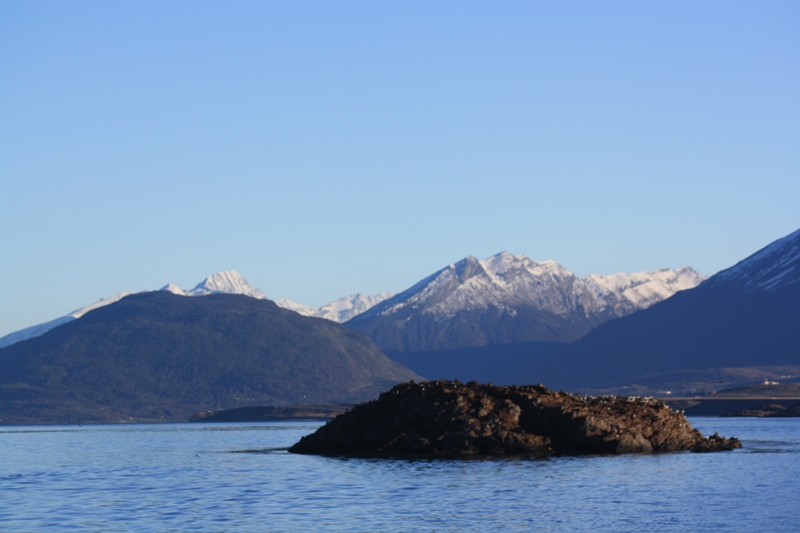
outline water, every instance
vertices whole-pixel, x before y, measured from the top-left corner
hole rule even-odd
[[[367,532],[464,531],[729,532],[784,532],[800,530],[800,419],[746,419],[694,418],[691,423],[706,434],[715,433],[742,438],[744,449],[726,453],[706,454],[677,453],[642,456],[559,458],[543,460],[413,460],[342,459],[292,455],[284,449],[317,427],[316,423],[203,424],[0,427],[0,531],[197,531],[228,532],[340,531]]]

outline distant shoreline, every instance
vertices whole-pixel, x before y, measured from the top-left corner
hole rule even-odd
[[[331,405],[284,406],[261,406],[243,407],[226,410],[197,413],[191,417],[190,422],[247,422],[270,421],[303,420],[329,420],[353,407],[349,404],[333,404]]]
[[[800,403],[800,397],[793,398],[779,397],[751,397],[731,398],[708,396],[710,397],[676,398],[661,398],[667,405],[676,410],[683,411],[686,416],[721,416],[740,411],[753,410],[766,404],[778,405],[787,408],[791,407]]]

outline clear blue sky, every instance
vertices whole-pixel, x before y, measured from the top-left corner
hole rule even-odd
[[[629,272],[688,265],[711,275],[800,226],[800,1],[543,2],[115,1],[0,1],[0,335],[57,317],[96,300],[126,290],[157,289],[171,281],[187,289],[217,270],[236,269],[270,296],[315,306],[348,294],[403,290],[426,275],[466,256],[486,257],[502,250],[557,261],[577,274]]]

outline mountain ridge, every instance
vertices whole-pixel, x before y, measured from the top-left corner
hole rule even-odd
[[[715,390],[767,380],[799,380],[800,376],[800,289],[796,274],[800,268],[800,230],[764,247],[733,266],[720,272],[694,288],[682,291],[645,309],[601,324],[581,338],[569,343],[521,342],[453,350],[412,353],[387,353],[394,359],[430,379],[460,379],[512,384],[545,382],[552,387],[589,392],[664,396],[668,394],[710,394]]]
[[[665,269],[631,274],[595,275],[579,278],[555,261],[534,261],[524,256],[502,252],[483,260],[469,256],[440,270],[348,321],[346,325],[370,336],[385,352],[405,352],[442,350],[521,341],[569,342],[578,338],[605,321],[632,313],[701,283],[706,278],[687,266],[676,270]]]
[[[679,273],[683,280],[703,277],[691,269],[686,267],[675,271],[664,269],[650,272],[629,274],[620,273],[609,276],[593,275],[584,278],[587,291],[602,299],[606,293],[622,294],[625,298],[616,297],[603,305],[617,306],[621,305],[631,312],[641,306],[641,302],[651,300],[651,303],[665,297],[664,289],[650,280],[639,278],[666,273]],[[295,303],[287,299],[280,299],[276,301],[279,306],[307,316],[317,317],[343,323],[365,313],[397,295],[387,292],[374,295],[351,294],[317,308]],[[189,291],[170,283],[159,289],[183,296],[199,296],[219,293],[242,294],[258,299],[269,299],[261,289],[253,287],[237,270],[219,271],[209,276]],[[54,328],[78,318],[88,311],[117,301],[133,292],[125,291],[110,297],[105,298],[50,321],[25,328],[0,337],[0,348],[40,335]],[[488,273],[497,284],[507,283],[503,278],[507,276],[510,263],[528,260],[524,255],[515,256],[506,252],[502,252],[482,261],[490,265]],[[572,276],[570,272],[554,261],[533,262],[541,272],[551,270],[562,276]],[[481,264],[479,260],[469,256],[451,267],[464,261]],[[502,304],[499,309],[514,313],[514,308]],[[505,287],[506,292],[512,293],[518,287]],[[435,274],[414,285],[418,286],[437,275]],[[658,283],[669,284],[669,280],[664,279]],[[584,327],[580,332],[584,333],[589,330]]]
[[[385,292],[374,295],[366,295],[359,293],[354,294],[343,297],[317,308],[296,303],[287,299],[282,299],[276,300],[276,304],[282,307],[299,313],[305,316],[309,316],[331,320],[339,323],[343,323],[364,312],[383,301],[393,296],[391,292]]]

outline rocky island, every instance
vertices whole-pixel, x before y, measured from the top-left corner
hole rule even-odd
[[[340,415],[312,434],[304,437],[288,450],[293,453],[370,457],[407,457],[548,456],[663,452],[687,450],[697,452],[729,450],[741,447],[739,440],[719,436],[705,437],[691,426],[685,417],[659,400],[608,396],[592,397],[553,391],[541,385],[527,386],[497,386],[468,382],[433,381],[401,383],[371,402],[361,404]]]

